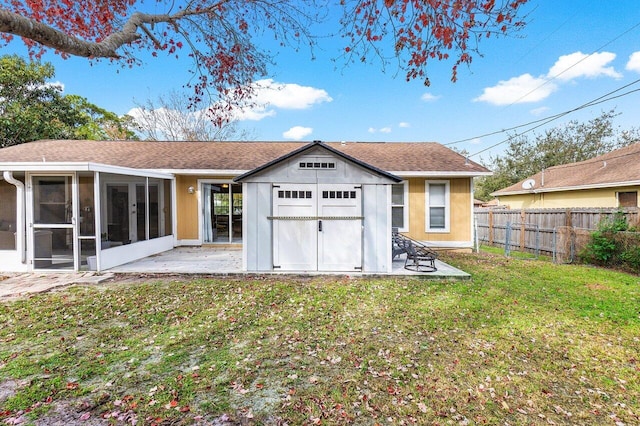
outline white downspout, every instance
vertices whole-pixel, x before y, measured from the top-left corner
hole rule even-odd
[[[16,236],[16,249],[20,252],[22,264],[26,263],[25,237],[25,188],[24,183],[14,178],[12,171],[3,171],[3,177],[5,181],[16,186],[17,192],[17,203]]]

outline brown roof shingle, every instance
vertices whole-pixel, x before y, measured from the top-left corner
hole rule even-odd
[[[90,162],[124,167],[161,170],[219,170],[248,171],[274,160],[306,144],[302,142],[168,142],[132,141],[42,140],[0,149],[0,163],[9,162]],[[403,142],[334,142],[327,145],[359,160],[386,171],[449,172],[467,173],[471,175],[485,174],[489,172],[486,168],[472,161],[465,161],[464,157],[438,143],[428,142],[407,143]]]
[[[588,187],[600,187],[609,184],[627,184],[640,182],[640,142],[628,146],[594,158],[586,161],[551,167],[511,186],[497,191],[492,194],[496,196],[507,195],[535,191],[540,192],[555,191],[563,189],[578,189]],[[531,178],[536,182],[531,190],[524,190],[522,186],[523,182]]]

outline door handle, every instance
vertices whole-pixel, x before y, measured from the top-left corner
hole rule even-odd
[[[318,223],[318,231],[321,232],[322,232],[322,220],[319,220]]]

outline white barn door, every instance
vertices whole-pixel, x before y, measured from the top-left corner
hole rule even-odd
[[[344,184],[321,185],[311,184],[282,184],[273,186],[273,254],[274,268],[290,271],[317,270],[322,271],[354,271],[361,270],[362,260],[362,192],[359,186]]]
[[[318,185],[318,214],[319,218],[318,247],[318,271],[350,271],[361,270],[362,260],[362,212],[361,187],[347,184],[336,184],[328,185]]]
[[[273,186],[273,256],[274,268],[291,271],[317,270],[317,206],[317,184],[282,184]]]

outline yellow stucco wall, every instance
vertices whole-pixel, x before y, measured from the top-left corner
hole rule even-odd
[[[465,241],[471,241],[472,200],[471,195],[471,178],[443,179],[434,179],[440,181],[448,180],[450,184],[450,231],[445,233],[437,232],[426,232],[425,214],[426,204],[425,187],[426,181],[433,179],[418,178],[409,178],[409,229],[408,236],[414,239],[422,241],[441,241],[446,242]]]
[[[176,178],[176,191],[177,213],[177,240],[198,239],[198,197],[197,192],[198,188],[197,181],[198,177],[194,176],[182,176],[178,175]],[[189,186],[193,186],[196,190],[192,195],[188,191]]]
[[[422,241],[434,241],[453,242],[468,241],[472,240],[471,231],[471,178],[445,179],[436,180],[448,180],[450,184],[450,231],[445,233],[425,232],[425,182],[430,179],[420,178],[410,178],[409,183],[409,230],[408,235],[412,238]],[[198,179],[214,179],[209,176],[191,176],[177,175],[176,179],[177,223],[177,240],[197,240],[199,231],[198,226]],[[191,194],[187,191],[192,185],[197,191]],[[226,178],[214,177],[221,180]]]
[[[640,190],[640,186],[634,187],[624,187],[582,190],[551,192],[545,193],[512,195],[499,197],[499,204],[514,209],[555,208],[614,208],[618,207],[617,192],[627,192]]]
[[[202,179],[222,181],[231,181],[233,176],[222,177],[216,176],[216,177],[201,175],[190,176],[186,175],[177,175],[176,180],[177,222],[177,240],[197,240],[199,236],[199,224],[198,203],[199,191],[198,180]],[[196,191],[191,195],[188,190],[191,185]]]

